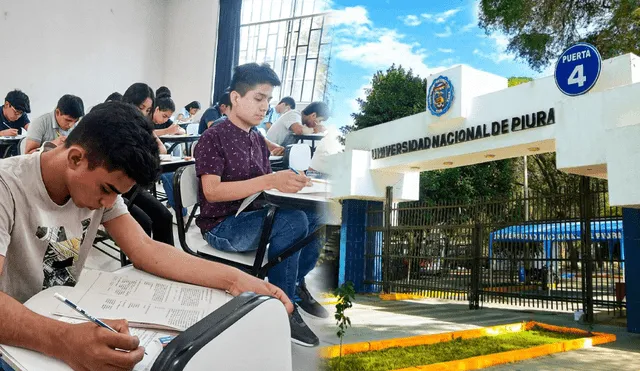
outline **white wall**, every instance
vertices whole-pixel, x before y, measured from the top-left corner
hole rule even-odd
[[[215,59],[215,50],[217,46],[217,37],[219,6],[219,0],[167,0],[167,36],[164,54],[165,61],[164,84],[171,89],[173,98],[178,109],[195,100],[200,102],[204,110],[210,105],[212,91]],[[201,116],[201,111],[197,116]]]
[[[0,94],[3,99],[7,91],[18,88],[26,92],[31,99],[32,119],[53,109],[61,95],[68,93],[78,95],[84,100],[86,109],[102,101],[113,91],[123,92],[133,82],[142,81],[156,87],[164,81],[164,63],[165,1],[149,0],[0,0],[0,43],[3,51],[0,55],[1,76],[0,81]]]

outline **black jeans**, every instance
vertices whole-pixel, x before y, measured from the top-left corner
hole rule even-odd
[[[146,190],[140,189],[134,197],[130,210],[132,216],[142,227],[148,235],[152,236],[154,240],[174,246],[174,241],[172,221],[172,214],[165,206]],[[128,199],[130,198],[132,191],[123,196]]]

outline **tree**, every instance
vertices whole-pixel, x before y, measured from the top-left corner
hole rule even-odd
[[[507,159],[468,166],[449,169],[422,172],[420,176],[420,200],[432,204],[447,202],[456,202],[468,204],[481,198],[491,198],[491,199],[508,197],[512,195],[515,187],[515,182],[516,173],[513,159]]]
[[[587,41],[595,45],[605,59],[629,52],[640,54],[640,4],[638,0],[540,0],[536,1],[524,0],[481,0],[480,7],[479,26],[489,34],[498,31],[504,33],[509,38],[508,51],[527,62],[531,68],[540,71],[545,67],[554,62],[562,51],[576,42]]]
[[[512,77],[508,78],[508,87],[512,87],[515,86],[532,81],[533,79],[529,77]]]
[[[351,114],[354,120],[353,127],[341,129],[345,134],[352,130],[358,130],[426,111],[426,80],[414,75],[411,69],[407,71],[401,66],[396,67],[394,63],[386,72],[377,71],[371,80],[371,88],[366,90],[366,98],[357,100],[360,110],[356,113]]]

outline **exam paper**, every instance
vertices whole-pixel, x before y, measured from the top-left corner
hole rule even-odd
[[[131,327],[141,327],[167,329],[182,331],[191,326],[231,299],[224,291],[175,282],[153,277],[134,277],[123,274],[86,270],[82,275],[79,282],[68,296],[77,305],[95,317],[109,319],[127,319]],[[83,318],[81,315],[61,302],[52,314],[75,318]]]
[[[305,194],[326,193],[331,193],[331,188],[330,183],[325,180],[316,179],[312,179],[311,186],[307,186],[301,189],[297,194]]]
[[[3,351],[9,354],[11,362],[16,364],[16,366],[22,370],[71,371],[70,367],[60,360],[52,358],[40,353],[22,348],[2,345]],[[167,336],[174,336],[178,332],[161,331],[157,331],[146,329],[130,328],[131,335],[137,336],[140,340],[140,346],[144,346],[146,354],[141,362],[140,362],[132,369],[135,371],[150,371],[153,364],[163,349],[160,339]],[[59,317],[58,319],[64,322],[71,323],[81,323],[87,321],[74,318],[66,317]]]

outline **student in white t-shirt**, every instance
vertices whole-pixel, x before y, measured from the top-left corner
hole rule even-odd
[[[137,183],[148,184],[156,180],[159,170],[159,152],[149,123],[133,105],[118,102],[109,102],[97,106],[81,120],[67,138],[64,144],[46,152],[8,158],[0,161],[0,241],[0,343],[30,349],[60,359],[76,370],[132,369],[145,355],[138,338],[130,335],[125,320],[104,321],[117,331],[116,334],[91,322],[72,324],[45,317],[29,310],[22,304],[43,289],[56,285],[75,286],[91,248],[98,229],[101,223],[137,269],[168,279],[225,290],[233,295],[248,291],[278,297],[292,313],[293,306],[281,289],[232,267],[192,256],[172,246],[152,240],[129,214],[121,196]]]
[[[283,114],[272,126],[267,133],[267,138],[271,141],[282,146],[286,146],[295,143],[294,135],[310,134],[323,132],[326,129],[321,124],[331,115],[328,106],[323,102],[313,102],[300,112],[295,110],[291,110]]]

